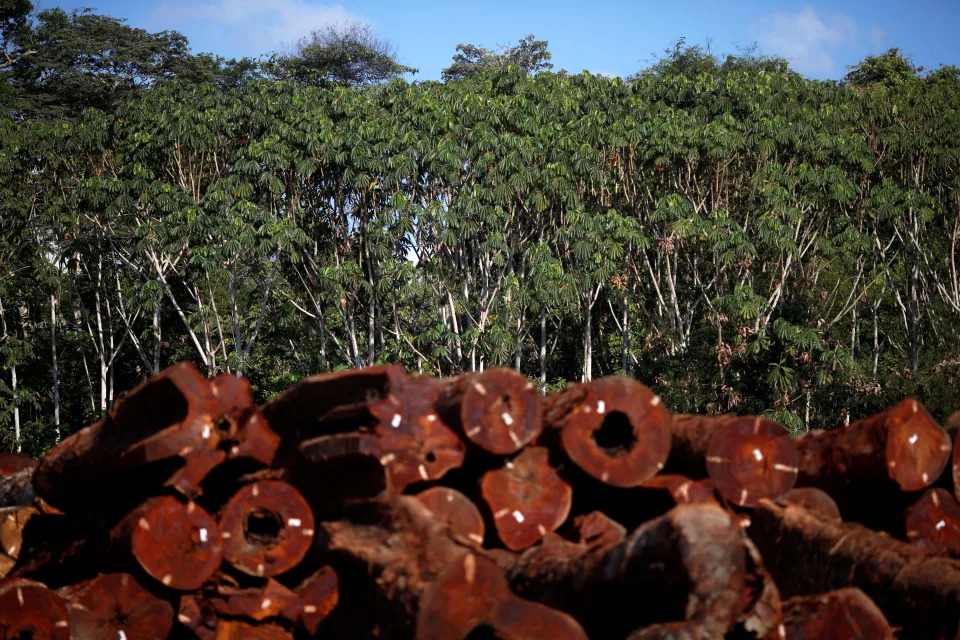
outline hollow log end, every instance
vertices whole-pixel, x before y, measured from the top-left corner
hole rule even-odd
[[[622,376],[610,376],[585,385],[586,391],[579,403],[566,418],[561,434],[561,440],[564,450],[573,462],[585,472],[604,483],[618,487],[637,487],[663,469],[670,451],[672,440],[671,419],[660,398],[639,381]]]

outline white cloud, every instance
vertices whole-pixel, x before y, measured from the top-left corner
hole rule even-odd
[[[164,0],[152,10],[149,20],[153,29],[176,29],[184,33],[194,42],[201,31],[205,39],[227,44],[244,55],[255,55],[287,49],[315,29],[331,23],[364,22],[339,4],[328,5],[302,0],[212,0],[192,3],[188,0]]]
[[[857,37],[857,27],[851,18],[844,14],[835,14],[821,18],[811,6],[807,5],[795,13],[782,11],[760,18],[752,27],[760,49],[765,53],[785,57],[794,69],[807,75],[824,76],[833,74],[836,70],[834,56],[837,51],[853,43]]]

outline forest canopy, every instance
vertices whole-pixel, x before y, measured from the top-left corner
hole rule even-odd
[[[1,0],[0,10],[0,449],[40,453],[58,438],[100,418],[119,394],[171,363],[189,359],[209,374],[228,370],[248,375],[261,402],[306,374],[387,361],[441,376],[506,364],[551,390],[567,382],[624,372],[650,384],[676,411],[765,413],[794,430],[833,426],[915,393],[940,420],[955,407],[960,359],[960,79],[954,66],[925,72],[897,49],[862,61],[840,82],[805,79],[781,60],[680,46],[628,80],[550,70],[547,43],[529,37],[497,53],[472,44],[458,47],[448,82],[408,82],[390,46],[368,33],[317,32],[294,56],[239,61],[191,53],[184,37],[171,31],[152,35],[108,16],[52,10],[35,14],[24,0]],[[373,43],[371,76],[336,62],[336,50],[352,51]]]

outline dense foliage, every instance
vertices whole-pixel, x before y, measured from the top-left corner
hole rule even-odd
[[[0,448],[38,453],[57,438],[99,418],[118,394],[171,362],[189,358],[208,372],[235,371],[249,376],[261,401],[308,373],[380,362],[402,362],[409,370],[446,375],[498,365],[512,365],[545,387],[624,371],[652,385],[676,410],[767,412],[791,428],[828,427],[915,393],[941,418],[954,408],[960,355],[960,81],[952,67],[922,76],[897,51],[863,61],[842,83],[805,80],[781,61],[732,57],[720,62],[696,50],[680,50],[628,82],[585,74],[538,73],[509,65],[444,83],[395,81],[365,88],[236,74],[225,83],[222,60],[213,65],[218,77],[159,82],[116,106],[23,118],[14,107],[0,127]]]

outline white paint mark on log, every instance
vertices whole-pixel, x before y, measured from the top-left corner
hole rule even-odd
[[[512,416],[507,412],[505,412],[501,414],[501,418],[504,423],[508,426],[512,425],[514,421]]]
[[[391,426],[394,428],[399,428],[402,420],[402,416],[398,413],[395,413],[391,420]]]
[[[654,396],[650,403],[650,406],[657,406],[660,402],[661,400],[659,396]]]
[[[939,530],[943,529],[946,525],[945,520],[941,520],[935,525],[935,529],[939,531]]]
[[[914,444],[917,442],[918,438],[918,434],[914,433],[908,440],[909,444]]]
[[[150,530],[150,526],[148,521],[144,518],[140,518],[138,522],[138,526],[143,529],[148,531]]]
[[[597,403],[597,413],[602,415],[605,411],[605,401],[601,400],[600,399]]]
[[[380,458],[380,463],[385,466],[397,458],[394,453],[390,453]]]
[[[476,381],[473,385],[473,386],[477,393],[481,395],[486,395],[487,391],[485,387],[480,383]]]
[[[739,501],[739,505],[742,506],[744,505],[748,496],[748,492],[747,489],[742,489]]]
[[[752,452],[753,455],[757,462],[761,462],[763,459],[763,455],[759,448],[754,448]]]
[[[476,571],[476,558],[471,554],[467,554],[464,559],[464,566],[465,578],[468,584],[472,584],[474,582]]]
[[[429,480],[429,476],[425,467],[422,463],[418,467],[418,471],[420,476],[424,481]]]
[[[206,543],[208,540],[208,531],[206,528],[203,528],[199,529],[199,537],[201,542]]]
[[[261,603],[261,609],[268,609],[272,603],[270,599],[269,598],[265,598]]]
[[[780,463],[776,463],[772,466],[775,470],[784,472],[789,473],[798,473],[798,468],[787,465]]]
[[[514,510],[512,514],[515,520],[519,523],[523,523],[525,519],[522,513],[518,510]]]

